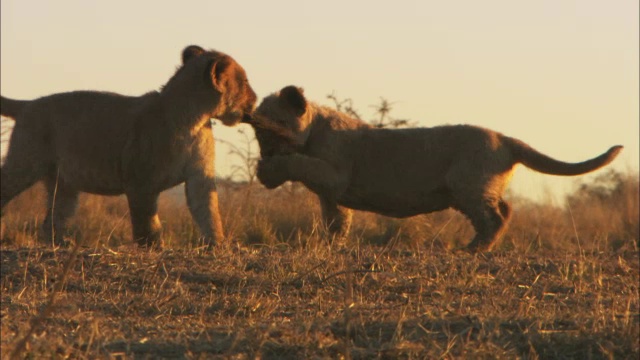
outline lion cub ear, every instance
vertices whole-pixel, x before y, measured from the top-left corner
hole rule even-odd
[[[284,100],[287,104],[293,108],[297,116],[303,115],[306,110],[307,102],[305,96],[304,98],[303,89],[292,85],[283,88],[280,92],[280,98]]]
[[[216,60],[212,60],[209,64],[207,72],[211,79],[213,85],[215,89],[223,93],[225,89],[225,82],[223,81],[225,76],[230,70],[234,62],[229,58],[224,56]]]
[[[182,63],[184,64],[189,60],[200,55],[206,51],[201,47],[196,45],[190,45],[185,48],[182,53]]]

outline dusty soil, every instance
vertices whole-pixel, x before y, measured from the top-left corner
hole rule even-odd
[[[540,253],[527,255],[512,251],[476,256],[427,246],[410,250],[372,245],[332,248],[325,244],[310,244],[297,248],[286,246],[223,247],[212,254],[193,249],[146,252],[129,245],[115,248],[81,248],[48,317],[36,322],[21,357],[72,358],[298,359],[339,358],[592,358],[637,359],[640,355],[640,322],[638,293],[639,269],[637,249],[581,254]],[[44,308],[72,252],[68,249],[1,247],[1,357],[7,358]]]

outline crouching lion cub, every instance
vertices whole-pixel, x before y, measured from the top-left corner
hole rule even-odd
[[[586,173],[609,164],[621,150],[622,146],[615,146],[600,156],[580,163],[568,163],[555,160],[535,150],[521,141],[484,128],[466,125],[445,126],[394,130],[374,128],[363,122],[331,109],[308,102],[300,88],[289,86],[264,99],[257,109],[252,120],[263,158],[258,165],[258,179],[269,188],[274,188],[286,181],[299,181],[319,196],[324,220],[332,233],[347,233],[350,221],[350,212],[340,207],[374,212],[393,217],[405,217],[451,208],[457,209],[469,218],[477,234],[467,247],[469,251],[488,251],[504,231],[510,216],[510,206],[503,200],[502,195],[511,177],[514,165],[520,163],[536,171],[548,174],[572,176]],[[266,127],[265,123],[282,126],[286,131],[275,132]]]
[[[230,126],[248,118],[255,107],[256,96],[249,84],[244,70],[231,56],[215,51],[206,51],[198,46],[189,46],[182,51],[182,64],[161,90],[134,97],[105,92],[81,91],[56,94],[29,101],[14,100],[2,97],[0,105],[1,114],[15,119],[16,123],[12,133],[5,163],[1,170],[1,204],[2,208],[17,195],[36,182],[43,179],[48,192],[48,210],[43,225],[45,237],[61,244],[64,224],[75,210],[79,192],[107,195],[126,194],[129,206],[134,238],[143,247],[159,243],[161,226],[157,213],[157,198],[162,191],[185,181],[187,204],[192,216],[199,227],[205,243],[211,245],[223,238],[214,174],[214,143],[210,119],[215,118]]]

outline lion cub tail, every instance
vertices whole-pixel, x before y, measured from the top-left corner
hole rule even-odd
[[[15,120],[26,106],[30,103],[30,101],[20,100],[15,100],[7,98],[0,96],[0,114],[3,116],[12,118]]]
[[[574,163],[563,162],[552,158],[539,152],[523,142],[516,139],[505,137],[504,142],[510,148],[515,161],[524,165],[529,168],[542,173],[556,175],[571,176],[584,174],[595,170],[605,166],[614,160],[624,147],[619,145],[611,147],[608,151],[594,158],[585,161]]]

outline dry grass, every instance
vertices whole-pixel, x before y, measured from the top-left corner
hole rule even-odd
[[[352,235],[343,242],[330,244],[322,238],[318,205],[305,189],[291,186],[268,192],[258,186],[225,186],[220,195],[225,225],[232,241],[217,248],[215,254],[202,253],[198,247],[198,234],[184,205],[165,195],[160,204],[168,249],[163,252],[144,252],[130,244],[130,228],[125,199],[82,196],[80,209],[70,224],[69,237],[83,244],[66,279],[61,274],[72,250],[54,250],[36,240],[43,210],[41,189],[35,187],[9,205],[3,218],[1,252],[1,349],[3,358],[8,356],[44,309],[54,288],[61,287],[49,317],[36,325],[20,357],[41,358],[289,358],[597,358],[636,359],[640,356],[640,324],[638,234],[638,175],[623,175],[609,184],[607,179],[580,187],[562,208],[515,199],[513,223],[496,253],[474,256],[447,250],[467,242],[473,233],[465,219],[453,210],[399,221],[367,213],[356,213]]]

